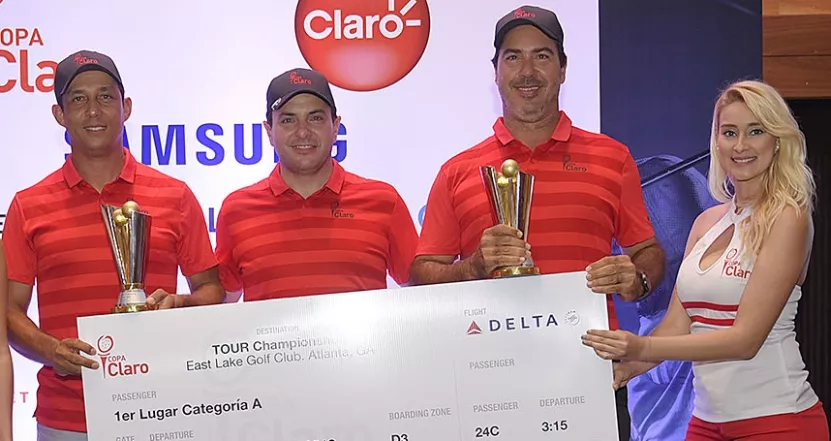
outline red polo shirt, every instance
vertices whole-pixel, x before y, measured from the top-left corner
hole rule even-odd
[[[171,294],[176,292],[179,266],[186,277],[217,266],[200,204],[186,184],[135,161],[129,151],[125,149],[125,163],[118,178],[105,186],[100,194],[81,178],[70,157],[62,167],[38,183],[16,194],[8,211],[2,238],[6,251],[9,279],[27,285],[36,285],[40,327],[43,331],[61,340],[78,337],[76,319],[85,316],[108,314],[116,303],[120,289],[114,260],[100,209],[100,204],[120,205],[132,199],[153,217],[145,289],[148,295],[160,287]],[[35,415],[39,423],[54,429],[86,432],[85,413],[81,377],[60,377],[49,367],[42,367],[37,376],[39,384]]]
[[[632,246],[654,236],[641,191],[638,169],[627,147],[605,135],[592,133],[576,128],[564,112],[560,112],[560,120],[549,140],[532,150],[513,137],[500,117],[494,125],[494,135],[453,157],[442,166],[433,185],[429,196],[417,255],[451,255],[466,258],[475,251],[484,230],[494,225],[488,200],[480,177],[479,166],[490,165],[500,168],[505,159],[515,159],[522,170],[536,176],[528,236],[534,261],[543,274],[582,271],[590,264],[610,254],[613,237],[622,246]],[[610,325],[615,330],[618,326],[613,300],[610,295],[608,301]]]
[[[216,254],[220,264],[222,282],[227,291],[244,291],[244,300],[248,301],[387,288],[387,272],[399,285],[407,282],[418,238],[409,210],[395,189],[387,183],[363,178],[348,172],[333,159],[333,173],[322,189],[305,199],[288,187],[281,177],[279,163],[266,179],[232,193],[224,200],[218,215],[216,231]]]

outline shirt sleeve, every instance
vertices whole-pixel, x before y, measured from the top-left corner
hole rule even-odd
[[[623,169],[620,203],[615,224],[616,229],[615,237],[619,245],[626,247],[632,246],[654,237],[654,233],[645,203],[641,186],[639,172],[632,156],[627,153]]]
[[[185,186],[181,202],[181,217],[180,234],[178,246],[178,253],[179,265],[183,275],[188,277],[217,266],[217,262],[214,254],[202,208],[196,197],[188,186]]]
[[[33,242],[27,231],[25,218],[16,196],[12,201],[3,225],[2,240],[6,256],[7,276],[9,280],[32,286],[34,285],[37,271],[37,260]]]
[[[409,270],[415,255],[416,248],[418,244],[418,234],[415,228],[411,214],[405,202],[396,191],[396,199],[391,218],[391,222],[389,232],[389,255],[388,270],[391,276],[399,285],[403,285],[409,281]]]
[[[219,271],[221,283],[226,291],[231,292],[236,292],[243,289],[243,284],[239,265],[234,255],[234,250],[235,244],[227,223],[226,215],[229,209],[227,197],[221,207],[217,216],[216,233],[216,258],[219,264]]]
[[[426,255],[445,255],[458,256],[461,252],[461,242],[459,222],[452,204],[452,194],[444,167],[439,172],[432,186],[429,194],[417,251],[415,256]]]

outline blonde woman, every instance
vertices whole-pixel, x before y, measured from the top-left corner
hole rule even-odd
[[[810,258],[813,235],[812,217],[815,186],[811,170],[807,167],[805,139],[783,98],[771,86],[755,81],[742,81],[729,86],[720,96],[715,106],[711,138],[710,190],[723,204],[704,211],[693,224],[669,309],[660,326],[647,338],[622,331],[589,330],[582,341],[604,359],[619,360],[615,365],[615,387],[622,387],[633,376],[642,374],[664,360],[685,360],[694,362],[695,409],[687,433],[687,441],[719,440],[768,441],[778,440],[829,441],[829,431],[822,405],[809,383],[794,333],[794,320]]]
[[[0,315],[3,319],[2,327],[0,325],[0,441],[12,441],[12,406],[13,384],[13,373],[11,356],[7,338],[7,328],[5,320],[8,302],[7,288],[8,284],[6,272],[5,258],[4,249],[0,241]]]

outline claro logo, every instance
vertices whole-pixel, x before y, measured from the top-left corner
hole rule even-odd
[[[109,378],[135,376],[148,374],[150,369],[148,364],[143,362],[137,363],[129,361],[124,353],[113,353],[115,343],[114,338],[108,335],[99,336],[97,343],[98,355],[101,360],[101,366],[104,377]]]
[[[0,94],[18,91],[25,93],[46,93],[54,91],[54,82],[57,65],[56,61],[40,59],[37,54],[44,46],[44,40],[38,28],[28,28],[24,27],[8,28],[0,26]]]
[[[300,51],[310,67],[324,74],[333,85],[352,91],[372,91],[385,88],[403,79],[417,64],[425,51],[430,31],[430,17],[427,0],[299,0],[295,16],[295,32]]]

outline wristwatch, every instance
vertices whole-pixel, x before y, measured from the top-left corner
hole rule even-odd
[[[636,275],[640,282],[642,288],[642,292],[638,299],[643,299],[647,297],[651,292],[651,288],[649,280],[646,273],[640,271],[636,271]]]

